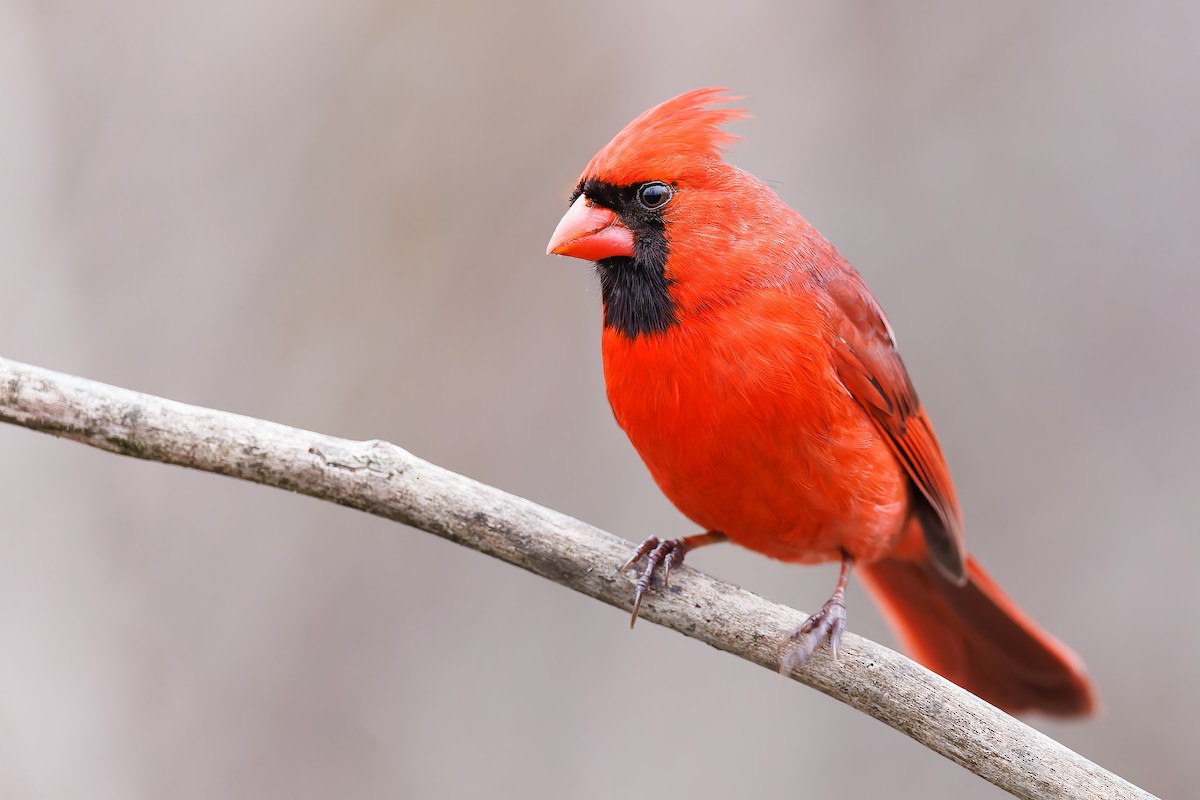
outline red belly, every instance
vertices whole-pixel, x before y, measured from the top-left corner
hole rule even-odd
[[[739,307],[737,327],[722,321],[720,311],[682,321],[668,336],[641,337],[633,342],[609,330],[604,333],[604,367],[609,399],[616,417],[666,496],[687,516],[705,529],[722,531],[737,543],[780,560],[810,562],[841,559],[843,551],[866,563],[886,554],[899,538],[909,514],[908,477],[863,410],[837,380],[830,359],[812,356],[827,353],[819,323],[794,314],[782,322],[768,314],[749,314],[744,305]]]

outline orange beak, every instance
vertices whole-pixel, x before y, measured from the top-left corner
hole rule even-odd
[[[635,241],[632,231],[620,222],[613,211],[593,204],[585,195],[581,195],[573,204],[558,224],[547,247],[547,253],[574,257],[594,261],[616,256],[634,257]]]

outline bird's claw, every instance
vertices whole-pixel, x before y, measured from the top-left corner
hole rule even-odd
[[[661,540],[654,535],[644,540],[625,563],[617,572],[623,573],[645,555],[647,562],[636,584],[630,627],[635,625],[643,598],[649,592],[655,572],[661,564],[663,571],[663,589],[669,589],[669,577],[672,567],[681,564],[688,549],[688,544],[683,537]]]
[[[788,640],[792,644],[781,661],[781,672],[788,674],[795,668],[804,663],[823,642],[827,642],[833,657],[837,659],[841,633],[845,630],[846,611],[843,592],[838,591],[824,604],[820,610],[810,616],[790,633]]]

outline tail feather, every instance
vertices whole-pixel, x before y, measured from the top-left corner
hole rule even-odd
[[[1010,713],[1035,712],[1065,716],[1085,715],[1095,710],[1097,699],[1080,657],[1033,622],[995,583],[971,557],[967,558],[968,583],[960,588],[947,579],[931,561],[890,559],[860,566],[860,578],[914,658],[927,667]]]

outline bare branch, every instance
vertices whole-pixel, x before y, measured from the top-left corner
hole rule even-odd
[[[183,404],[0,358],[0,420],[126,455],[213,472],[310,495],[411,525],[513,564],[609,604],[628,610],[633,596],[631,579],[615,574],[633,545],[577,520],[433,465],[383,441],[355,442],[248,417]],[[1020,798],[1152,798],[1147,793],[892,650],[847,632],[837,661],[821,649],[791,677],[880,720]],[[787,634],[805,615],[683,566],[672,572],[672,582],[682,591],[647,596],[642,617],[772,670],[778,670]]]

